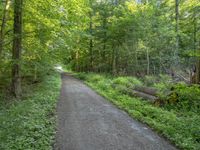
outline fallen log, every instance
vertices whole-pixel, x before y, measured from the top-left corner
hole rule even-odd
[[[113,86],[112,84],[112,87],[119,90],[120,92],[125,93],[131,96],[139,97],[145,100],[147,100],[151,102],[155,102],[158,98],[156,95],[156,91],[157,92],[155,89],[144,87],[138,86],[134,88],[129,88],[125,86],[121,85],[114,84]]]
[[[134,90],[137,91],[151,95],[156,97],[158,92],[156,89],[142,86],[136,86],[135,85]]]
[[[143,99],[147,100],[153,103],[157,100],[159,99],[155,96],[145,93],[138,91],[134,90],[130,93],[132,97],[133,96],[139,97]]]

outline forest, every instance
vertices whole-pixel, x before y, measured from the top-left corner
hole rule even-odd
[[[180,149],[195,150],[200,149],[200,25],[200,0],[194,0],[45,0],[0,0],[0,123],[0,149],[4,150],[21,149],[51,149],[55,131],[55,116],[54,112],[59,95],[61,83],[60,74],[55,71],[55,66],[62,66],[65,72],[70,72],[115,105],[126,112],[132,117],[146,124],[165,137]]]

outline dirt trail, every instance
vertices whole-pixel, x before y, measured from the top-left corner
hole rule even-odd
[[[174,150],[177,149],[170,144],[164,139],[160,137],[150,129],[146,126],[131,118],[124,112],[118,109],[85,85],[80,81],[68,75],[62,74],[62,87],[60,99],[57,106],[58,124],[56,136],[56,143],[54,149],[57,150]]]

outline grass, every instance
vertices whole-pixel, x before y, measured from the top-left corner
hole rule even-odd
[[[91,87],[99,93],[121,109],[125,110],[130,116],[147,124],[152,128],[164,136],[171,141],[178,147],[181,149],[190,150],[200,150],[200,115],[191,111],[184,111],[182,112],[175,109],[171,109],[169,110],[162,107],[155,106],[149,103],[138,98],[131,97],[118,89],[113,87],[113,84],[123,84],[127,85],[127,80],[131,80],[130,78],[122,77],[114,78],[110,76],[106,76],[97,74],[88,74],[80,73],[75,75],[80,79],[83,80]],[[132,83],[142,84],[134,78]]]
[[[60,85],[60,78],[58,74],[48,75],[44,82],[26,86],[22,99],[16,100],[10,100],[6,99],[2,94],[0,97],[0,150],[19,150],[21,149],[26,150],[48,150],[52,149],[53,139],[54,141],[55,127],[55,117],[54,113],[56,104],[58,98]]]

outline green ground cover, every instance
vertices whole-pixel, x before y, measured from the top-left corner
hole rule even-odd
[[[60,85],[61,81],[60,80],[60,76],[54,72],[54,75],[50,75],[45,78],[45,80],[40,83],[25,85],[23,92],[24,91],[22,98],[17,100],[15,99],[11,99],[4,95],[0,94],[0,149],[3,150],[44,150],[48,150],[52,149],[53,139],[54,141],[55,127],[55,108],[59,93]]]
[[[120,108],[126,111],[130,116],[147,124],[152,128],[171,141],[178,147],[182,149],[189,150],[200,150],[200,126],[199,103],[199,95],[198,93],[199,87],[190,87],[197,89],[190,91],[190,95],[190,96],[194,95],[188,99],[186,99],[190,97],[184,97],[185,94],[188,95],[189,87],[185,87],[181,84],[177,86],[177,91],[180,94],[179,99],[179,103],[172,105],[173,104],[162,106],[157,106],[141,99],[129,96],[126,92],[126,89],[123,89],[124,86],[129,87],[131,86],[145,84],[137,79],[133,77],[114,77],[107,75],[102,75],[90,73],[89,74],[83,73],[79,73],[75,75],[75,76],[82,80],[100,94],[116,105]],[[185,106],[191,104],[191,106],[182,108],[183,103]],[[117,86],[112,86],[117,84],[122,86]],[[160,87],[157,82],[157,87]],[[193,91],[195,92],[191,93]]]

